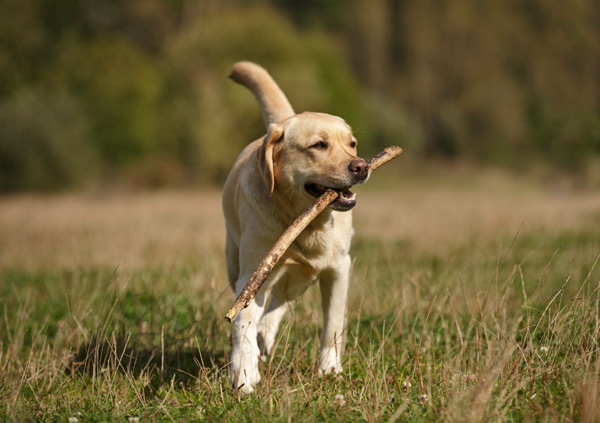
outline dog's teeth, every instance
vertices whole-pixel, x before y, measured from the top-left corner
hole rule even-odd
[[[341,193],[342,198],[343,198],[347,200],[351,200],[355,198],[355,193],[348,191],[346,191]]]

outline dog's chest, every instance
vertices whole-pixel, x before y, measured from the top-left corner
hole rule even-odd
[[[339,258],[348,254],[352,233],[351,222],[333,220],[328,224],[316,229],[304,231],[292,245],[286,255],[286,260],[288,264],[295,263],[301,266],[301,270],[305,277],[312,279],[316,278],[322,271],[335,267]]]

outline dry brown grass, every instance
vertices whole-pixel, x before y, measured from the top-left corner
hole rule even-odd
[[[208,251],[223,251],[225,232],[218,189],[195,191],[164,191],[137,193],[65,194],[56,196],[22,195],[0,199],[0,266],[35,268],[48,268],[82,266],[117,266],[127,268],[139,268],[149,265],[168,266],[196,260]],[[455,176],[438,172],[425,178],[399,176],[396,182],[389,181],[382,187],[357,187],[359,203],[355,211],[356,236],[382,240],[403,240],[416,250],[436,252],[477,239],[493,239],[508,234],[541,230],[552,232],[581,229],[600,216],[600,196],[597,192],[549,191],[531,182],[493,173],[472,173]]]
[[[400,238],[419,250],[435,252],[478,239],[494,239],[507,234],[542,230],[557,233],[564,230],[575,230],[584,228],[592,221],[600,218],[600,192],[550,188],[528,178],[521,178],[498,171],[476,172],[461,170],[445,173],[438,169],[420,178],[400,176],[393,185],[388,179],[384,187],[372,190],[367,186],[359,188],[359,205],[356,210],[355,227],[359,236],[393,240]]]
[[[86,266],[116,266],[128,268],[139,268],[154,264],[158,266],[177,264],[194,259],[214,249],[221,250],[224,243],[224,225],[221,211],[220,194],[217,190],[200,191],[137,193],[118,193],[95,195],[77,193],[52,196],[25,195],[5,198],[0,201],[0,266],[27,268],[52,268]]]

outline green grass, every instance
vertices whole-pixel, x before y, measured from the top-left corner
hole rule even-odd
[[[498,238],[482,236],[436,254],[415,248],[406,240],[355,239],[352,254],[355,258],[349,304],[344,374],[320,379],[315,374],[321,316],[317,288],[311,288],[282,325],[274,354],[261,367],[263,378],[259,389],[253,396],[238,398],[229,387],[227,370],[231,326],[222,318],[234,299],[224,279],[224,257],[220,251],[211,248],[198,261],[170,266],[148,264],[144,269],[124,269],[93,266],[74,268],[39,269],[8,266],[0,271],[0,420],[29,421],[126,421],[133,416],[142,421],[474,421],[515,421],[600,422],[599,390],[600,374],[600,221],[583,230],[523,231]]]

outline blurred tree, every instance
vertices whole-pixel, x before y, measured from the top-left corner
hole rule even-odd
[[[38,9],[38,3],[34,0],[25,0],[19,1],[10,0],[0,2],[0,98],[11,95],[20,87],[29,83],[37,78],[45,56],[44,51],[46,44],[45,33],[39,24]]]
[[[592,0],[579,0],[573,3],[535,0],[482,3],[476,0],[414,0],[394,1],[378,0],[371,9],[371,3],[353,2],[348,22],[359,22],[345,29],[350,51],[363,83],[396,99],[415,115],[423,130],[425,153],[431,155],[472,157],[476,159],[517,165],[536,156],[564,167],[579,168],[591,153],[598,154],[599,136],[600,110],[600,28],[597,18],[600,14],[600,5]],[[378,59],[380,52],[385,52],[385,59]]]
[[[72,40],[64,45],[53,72],[51,83],[66,88],[77,96],[84,105],[93,127],[93,140],[101,157],[108,163],[115,165],[127,164],[158,149],[161,139],[161,99],[163,81],[156,63],[124,38],[112,36],[105,36],[87,41]]]
[[[96,38],[111,34],[116,34],[129,39],[131,43],[148,53],[159,53],[166,37],[175,31],[179,24],[184,6],[187,2],[183,0],[129,0],[125,2],[114,0],[97,1],[93,0],[61,0],[59,4],[54,0],[37,0],[40,25],[44,30],[47,44],[58,44],[60,51],[62,39],[74,34],[81,39]]]
[[[183,160],[202,172],[204,176],[223,178],[237,155],[249,142],[265,133],[257,103],[248,91],[225,78],[233,64],[239,60],[251,60],[261,64],[270,71],[286,93],[297,112],[307,110],[331,112],[344,117],[352,125],[361,127],[361,94],[359,86],[344,64],[343,57],[321,32],[299,33],[285,16],[266,7],[258,6],[244,9],[228,8],[200,11],[193,20],[188,18],[187,25],[169,44],[166,50],[171,77],[170,90],[173,101],[179,103],[170,109],[180,117],[170,115],[176,121],[181,122],[177,136]],[[185,97],[189,102],[182,102]]]
[[[94,168],[98,165],[102,175],[147,175],[153,180],[184,179],[171,176],[185,173],[187,180],[221,180],[241,148],[264,131],[256,102],[249,93],[224,78],[234,61],[253,60],[269,68],[298,111],[313,110],[339,114],[353,126],[361,142],[361,153],[367,155],[388,144],[399,143],[410,149],[411,155],[454,157],[525,167],[533,160],[578,172],[600,153],[600,5],[596,0],[509,0],[492,3],[475,0],[333,0],[329,2],[289,0],[130,0],[126,2],[83,0],[10,0],[0,3],[0,103],[2,111],[0,189],[46,188],[72,184],[79,172],[68,157],[68,145]],[[72,111],[72,132],[59,128],[66,111]],[[41,111],[42,100],[57,110]],[[46,177],[34,176],[34,168]]]
[[[541,152],[560,167],[581,170],[591,155],[600,153],[600,34],[600,3],[588,0],[579,0],[568,3],[554,1],[549,3],[537,0],[530,0],[523,3],[515,1],[514,7],[517,12],[518,25],[510,35],[509,41],[517,47],[512,51],[511,63],[515,69],[515,79],[520,82],[526,101],[526,115],[529,125],[528,135],[533,150]]]
[[[54,189],[66,187],[78,187],[93,179],[98,169],[94,148],[89,144],[90,128],[77,99],[65,92],[53,92],[39,89],[20,91],[9,100],[0,103],[0,132],[1,136],[0,149],[0,191],[9,191],[27,189]]]

